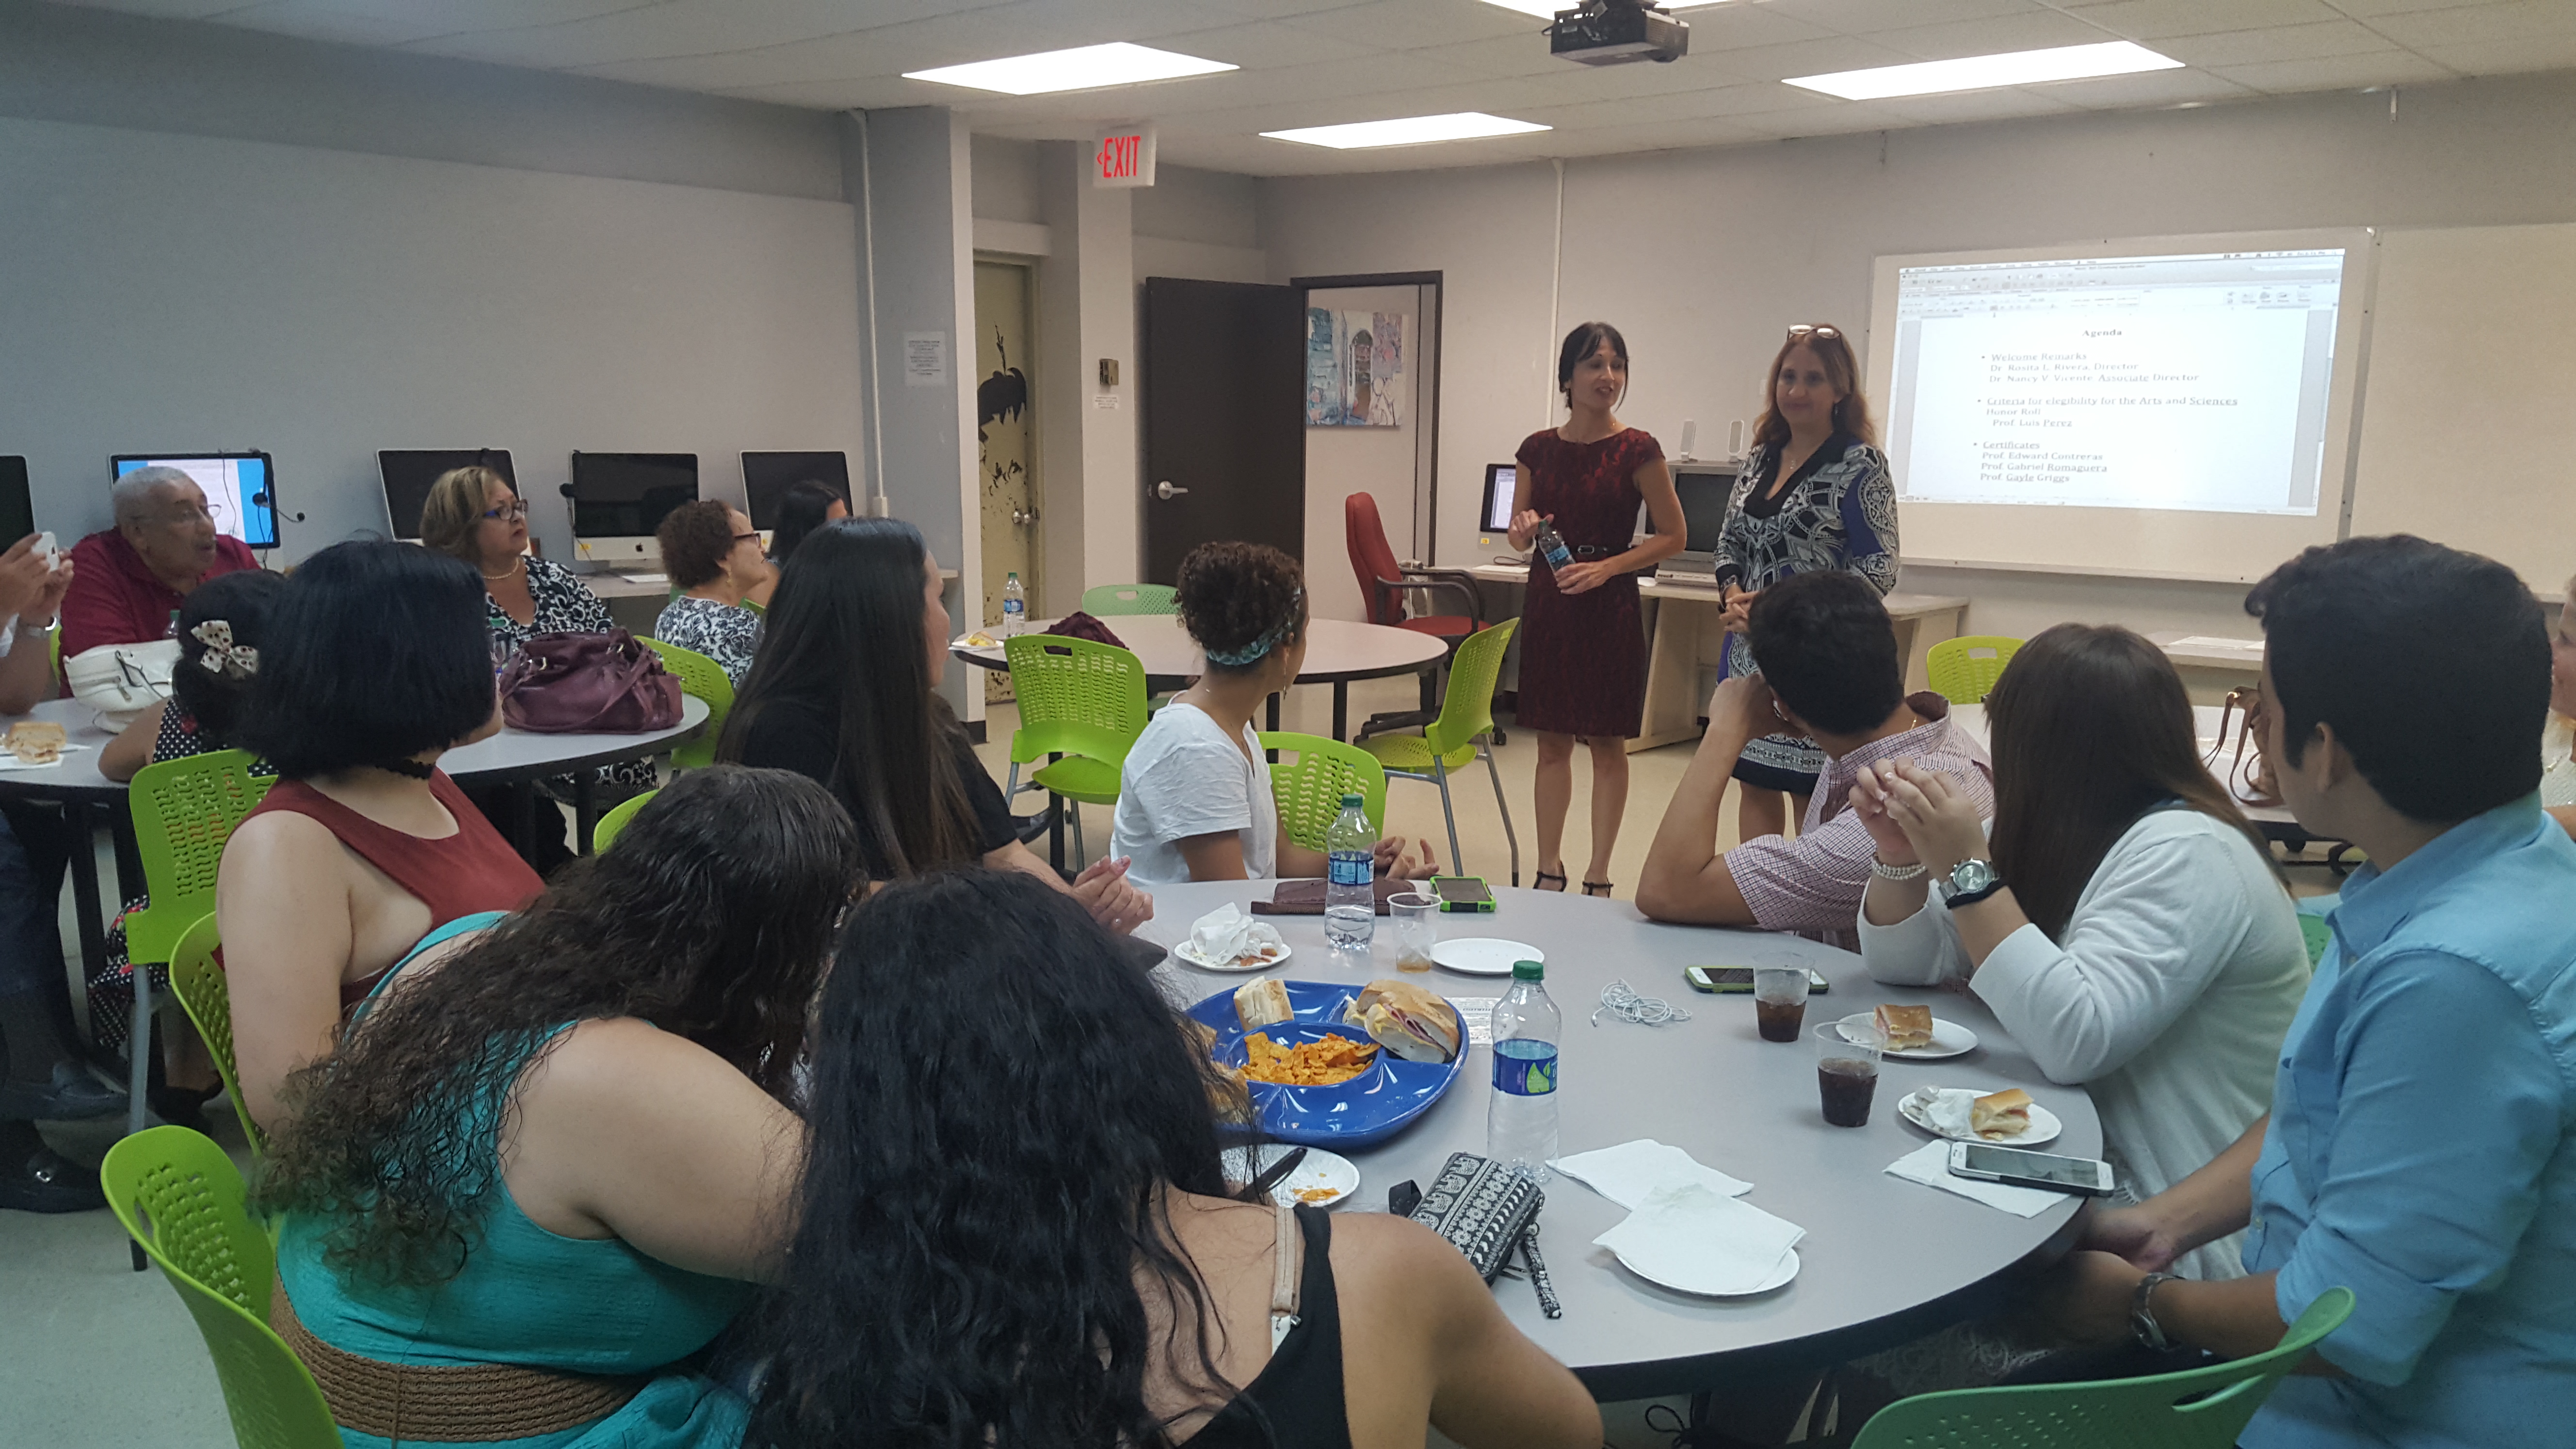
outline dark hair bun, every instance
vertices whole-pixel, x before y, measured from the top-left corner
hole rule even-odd
[[[1270,546],[1238,541],[1219,541],[1200,545],[1184,558],[1178,571],[1176,604],[1183,626],[1209,656],[1236,656],[1269,634],[1275,643],[1286,641],[1305,613],[1300,565],[1285,553]],[[1211,668],[1227,668],[1211,658]]]

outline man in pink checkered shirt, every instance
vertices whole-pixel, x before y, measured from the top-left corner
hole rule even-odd
[[[1864,765],[1901,759],[1950,776],[1985,817],[1993,810],[1992,767],[1984,748],[1948,718],[1948,702],[1933,692],[1905,695],[1893,626],[1875,591],[1852,575],[1821,571],[1788,578],[1762,591],[1749,611],[1748,644],[1763,673],[1725,680],[1710,699],[1708,730],[1652,841],[1636,898],[1640,910],[1655,920],[1793,931],[1848,950],[1856,945],[1855,922],[1875,857],[1871,838],[1847,805],[1853,778]],[[1720,805],[1739,754],[1750,740],[1778,731],[1783,722],[1814,739],[1829,759],[1794,839],[1768,835],[1716,854]]]

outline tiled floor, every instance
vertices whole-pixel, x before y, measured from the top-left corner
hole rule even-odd
[[[105,1212],[56,1217],[0,1211],[0,1419],[0,1443],[60,1449],[208,1449],[233,1442],[213,1370],[191,1320],[158,1272],[132,1273],[123,1232]],[[1630,894],[1664,800],[1689,760],[1687,745],[1633,756],[1630,806],[1612,871],[1623,897]],[[1453,787],[1467,867],[1501,885],[1509,876],[1492,790],[1479,769]],[[1530,737],[1516,732],[1497,757],[1522,845],[1524,881],[1534,866]],[[1446,834],[1435,789],[1401,780],[1390,783],[1389,829],[1434,839],[1446,854]],[[1410,680],[1365,683],[1352,688],[1351,717],[1412,706]],[[84,1163],[94,1163],[120,1129],[112,1122],[49,1132],[57,1147]],[[1324,733],[1330,725],[1330,691],[1307,687],[1288,701],[1284,727]],[[1005,773],[1011,713],[1006,705],[996,710],[981,754],[998,779]],[[1637,1405],[1613,1408],[1613,1442],[1632,1449],[1659,1441],[1639,1426]],[[1590,845],[1584,821],[1584,764],[1577,762],[1577,805],[1565,848],[1579,866]],[[1106,848],[1110,812],[1094,808],[1085,820],[1093,854]],[[228,1145],[243,1162],[237,1127],[220,1101],[209,1111]]]

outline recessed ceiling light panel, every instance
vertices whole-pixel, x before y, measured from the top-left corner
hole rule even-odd
[[[2183,67],[2184,63],[2125,40],[1892,66],[1786,79],[1787,84],[1851,100],[1871,100],[2101,77]]]
[[[1013,95],[1024,95],[1121,86],[1236,70],[1235,65],[1122,42],[1117,42],[904,73],[904,78],[968,87]]]
[[[1265,132],[1264,137],[1339,149],[1350,149],[1409,145],[1541,132],[1553,129],[1548,126],[1475,112],[1463,112]]]

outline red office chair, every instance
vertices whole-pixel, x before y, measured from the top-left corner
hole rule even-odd
[[[1461,643],[1484,625],[1481,594],[1472,575],[1464,570],[1426,568],[1399,563],[1390,546],[1373,495],[1363,491],[1345,496],[1347,546],[1371,623],[1421,632],[1443,640],[1452,657]],[[1437,716],[1441,694],[1434,670],[1422,674],[1422,707],[1419,711],[1371,716],[1353,738],[1394,729],[1421,727]],[[1409,615],[1408,596],[1417,594],[1427,599],[1451,594],[1465,602],[1467,614]]]

